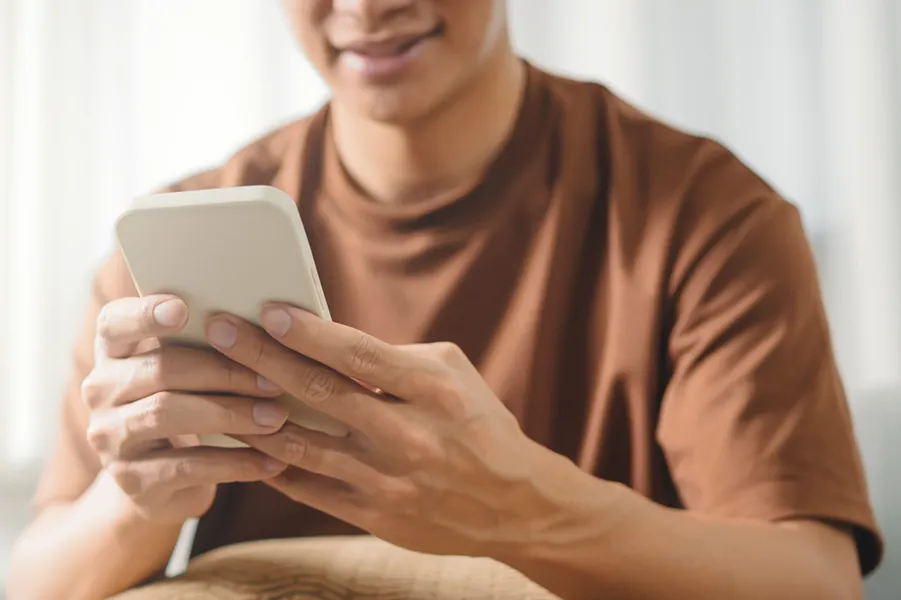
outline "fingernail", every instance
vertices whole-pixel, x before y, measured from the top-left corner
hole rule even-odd
[[[153,312],[153,319],[160,325],[167,328],[172,328],[180,326],[186,318],[187,313],[185,304],[179,300],[171,299],[163,302],[154,307]]]
[[[287,417],[287,410],[282,406],[273,402],[257,402],[254,406],[252,411],[254,420],[256,424],[262,427],[274,427],[281,426],[285,421]]]
[[[268,456],[264,461],[264,468],[267,472],[276,473],[282,471],[287,467],[284,463]]]
[[[280,387],[274,383],[263,377],[258,375],[257,378],[257,384],[259,389],[265,392],[278,392],[282,391]]]
[[[207,334],[209,342],[214,346],[225,349],[231,348],[237,341],[238,332],[236,326],[224,320],[219,320],[214,322],[209,326]]]
[[[292,319],[288,312],[280,308],[271,308],[265,310],[261,316],[261,324],[269,333],[277,337],[281,337],[287,334],[291,326]]]

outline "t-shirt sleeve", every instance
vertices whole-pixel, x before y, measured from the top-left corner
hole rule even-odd
[[[684,251],[677,257],[670,292],[672,300],[671,333],[668,345],[670,377],[661,408],[657,435],[685,508],[716,516],[767,520],[814,519],[841,524],[853,530],[863,571],[867,574],[879,563],[883,549],[868,497],[867,486],[846,398],[835,361],[813,256],[796,208],[774,195],[750,201],[730,213],[699,207],[690,221],[694,232],[685,235]]]

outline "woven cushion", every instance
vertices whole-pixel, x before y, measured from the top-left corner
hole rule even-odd
[[[368,537],[342,537],[267,541],[242,544],[217,550],[194,560],[182,576],[116,596],[116,600],[305,600],[402,600],[551,600],[555,597],[514,570],[492,560],[457,557],[439,557],[414,553]]]

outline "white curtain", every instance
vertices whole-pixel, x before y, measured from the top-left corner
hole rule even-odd
[[[248,140],[290,117],[310,110],[325,98],[325,88],[295,50],[276,0],[0,0],[0,472],[36,467],[54,435],[56,408],[69,366],[69,351],[88,289],[89,274],[112,245],[111,222],[131,198],[195,170],[215,164]],[[884,0],[512,0],[516,44],[537,64],[603,81],[655,115],[723,140],[802,209],[820,261],[821,273],[843,371],[852,391],[897,386],[901,381],[901,203],[901,115],[901,1]]]
[[[55,412],[70,364],[69,353],[86,297],[91,273],[113,245],[111,224],[130,199],[190,173],[216,164],[249,140],[295,114],[306,112],[325,99],[325,88],[296,51],[276,0],[2,0],[0,20],[0,104],[2,111],[0,129],[0,255],[0,461],[9,468],[30,470],[40,460],[54,434]]]

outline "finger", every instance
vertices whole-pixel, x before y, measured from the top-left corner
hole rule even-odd
[[[364,529],[367,512],[360,494],[342,482],[317,474],[290,467],[275,477],[265,480],[266,484],[282,493],[297,503],[309,506],[351,524]]]
[[[217,393],[268,398],[280,395],[282,390],[263,377],[217,352],[184,347],[171,346],[157,349],[147,353],[106,362],[100,365],[84,380],[81,391],[84,401],[93,409],[106,408],[127,403],[165,391]]]
[[[107,466],[107,470],[125,493],[132,497],[165,497],[179,490],[200,485],[213,485],[225,483],[259,481],[271,478],[284,471],[285,465],[254,450],[199,447],[161,451],[138,460],[112,462]]]
[[[177,297],[169,295],[156,295],[144,297],[133,297],[118,299],[105,305],[98,316],[97,323],[97,350],[101,356],[124,357],[132,353],[136,345],[143,340],[179,331],[187,323],[188,313],[186,304]]]
[[[415,402],[428,399],[430,387],[442,373],[441,364],[418,355],[403,351],[375,337],[344,325],[323,320],[305,311],[290,306],[275,305],[265,308],[261,316],[261,322],[266,331],[283,345],[346,376],[360,381],[409,402]]]
[[[381,424],[381,430],[389,434],[402,425],[392,411],[392,404],[384,401],[384,397],[365,389],[331,369],[302,356],[273,340],[264,332],[248,323],[232,317],[224,316],[212,319],[207,328],[207,335],[210,343],[229,358],[262,375],[305,404],[356,429],[373,434],[372,423]]]
[[[124,458],[138,454],[148,445],[172,438],[218,434],[269,434],[277,431],[287,422],[288,409],[272,400],[259,400],[243,397],[198,395],[163,392],[116,409],[93,413],[86,437],[93,447],[100,455]]]
[[[258,435],[236,436],[242,441],[263,453],[291,466],[341,481],[360,491],[369,492],[378,489],[385,476],[362,459],[362,454],[357,446],[347,437],[338,438],[326,434],[304,429],[290,424],[273,435]]]

